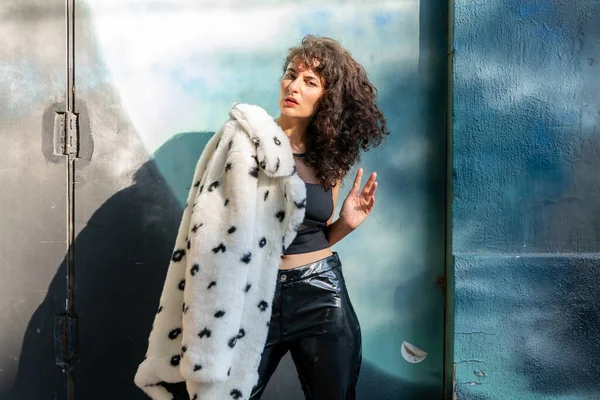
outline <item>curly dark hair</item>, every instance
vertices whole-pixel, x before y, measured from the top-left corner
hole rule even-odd
[[[377,90],[370,82],[364,69],[339,42],[329,37],[306,35],[299,46],[290,48],[283,67],[284,74],[291,60],[296,60],[304,64],[325,80],[324,90],[317,104],[317,111],[307,129],[306,136],[306,145],[307,151],[303,161],[313,169],[318,180],[324,188],[335,186],[338,181],[342,179],[354,164],[360,160],[360,149],[365,150],[380,145],[384,136],[389,134],[384,116],[376,104]]]

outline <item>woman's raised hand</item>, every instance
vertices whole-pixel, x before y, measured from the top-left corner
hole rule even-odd
[[[368,216],[374,207],[375,201],[375,195],[378,184],[376,180],[377,173],[373,171],[362,190],[359,191],[363,173],[363,169],[359,168],[356,175],[353,186],[343,203],[339,216],[343,223],[353,229],[356,229]]]

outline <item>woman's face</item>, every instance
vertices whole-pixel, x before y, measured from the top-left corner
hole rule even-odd
[[[308,68],[305,64],[299,63],[294,60],[289,63],[285,72],[281,80],[280,91],[278,101],[278,105],[281,113],[285,116],[299,118],[312,118],[315,114],[317,110],[317,103],[324,90],[324,80],[318,76],[313,70]]]

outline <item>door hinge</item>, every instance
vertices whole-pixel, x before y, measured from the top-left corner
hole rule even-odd
[[[54,155],[65,155],[71,158],[79,158],[79,131],[78,114],[67,111],[65,112],[56,112],[54,122]]]
[[[56,364],[64,368],[66,368],[74,363],[78,356],[78,321],[76,315],[70,315],[65,312],[55,316],[54,337],[54,345],[56,360]]]

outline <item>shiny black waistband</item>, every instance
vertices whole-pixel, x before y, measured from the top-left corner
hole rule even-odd
[[[278,271],[278,280],[282,283],[289,283],[299,281],[321,273],[325,272],[341,265],[341,263],[337,252],[332,252],[334,253],[330,256],[312,263],[289,269],[282,269]]]

